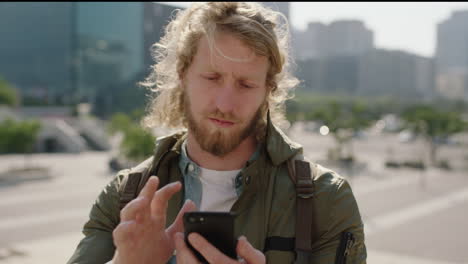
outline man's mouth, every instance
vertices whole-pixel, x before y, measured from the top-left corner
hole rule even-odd
[[[229,127],[235,124],[234,123],[234,122],[229,121],[220,119],[213,118],[209,118],[209,120],[213,122],[216,125],[222,127]]]

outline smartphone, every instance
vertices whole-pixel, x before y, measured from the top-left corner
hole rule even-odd
[[[188,240],[188,235],[193,232],[199,233],[201,235],[224,254],[233,259],[237,259],[236,246],[237,240],[234,236],[234,221],[235,215],[229,212],[188,212],[183,215],[185,235],[185,241],[187,245],[193,252],[200,262],[204,263],[208,263],[202,255],[198,251],[193,248]]]

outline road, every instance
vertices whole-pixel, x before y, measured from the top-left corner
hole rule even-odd
[[[393,146],[394,155],[398,157],[418,157],[424,154],[424,147],[415,143],[401,143],[393,136],[380,136],[355,141],[354,148],[358,160],[366,162],[366,168],[360,171],[349,172],[337,167],[332,167],[349,180],[355,194],[365,224],[366,242],[368,249],[368,263],[455,264],[468,263],[468,241],[468,227],[465,222],[468,217],[468,172],[462,165],[467,153],[466,147],[452,147],[441,150],[441,154],[452,158],[459,168],[450,172],[432,168],[422,172],[411,169],[386,169],[383,165],[384,160],[388,158],[389,148]],[[113,175],[107,168],[109,153],[87,152],[82,154],[36,154],[29,160],[33,164],[49,167],[52,177],[48,179],[24,181],[13,184],[0,184],[0,263],[64,263],[73,251],[81,237],[80,230],[98,193],[111,179]],[[323,160],[329,146],[334,143],[331,138],[295,129],[289,136],[303,144],[308,157],[313,160]],[[0,156],[0,169],[22,166],[24,160],[22,155]]]
[[[107,168],[109,153],[90,152],[81,154],[35,154],[29,161],[34,165],[49,167],[51,175],[50,179],[24,181],[13,184],[6,184],[0,185],[0,211],[2,216],[0,220],[0,250],[0,263],[23,263],[23,258],[28,258],[30,246],[40,251],[41,242],[46,241],[52,245],[56,241],[55,250],[33,258],[37,260],[42,259],[44,260],[30,263],[65,263],[67,258],[71,255],[80,238],[80,231],[87,217],[92,204],[102,188],[109,182],[113,175]],[[17,155],[0,156],[0,169],[21,167],[24,161],[22,156]],[[57,256],[57,262],[50,261],[50,256]],[[60,243],[63,239],[67,244]]]
[[[338,167],[331,167],[349,180],[358,203],[365,226],[366,244],[369,250],[369,257],[377,254],[392,263],[468,263],[468,243],[466,239],[468,235],[468,227],[465,223],[468,218],[468,150],[466,146],[442,146],[439,150],[439,157],[449,160],[454,169],[450,171],[430,167],[424,171],[406,168],[393,169],[385,168],[385,161],[391,159],[400,161],[409,160],[428,160],[428,149],[422,140],[411,142],[399,142],[397,135],[368,134],[365,139],[355,139],[353,145],[354,153],[357,160],[366,164],[365,168],[360,171],[351,171]],[[324,160],[328,149],[335,144],[332,137],[305,131],[302,127],[294,127],[290,133],[290,137],[303,145],[307,157],[313,160]],[[382,263],[380,259],[374,263]]]

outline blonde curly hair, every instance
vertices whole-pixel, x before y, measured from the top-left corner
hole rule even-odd
[[[290,71],[290,64],[289,49],[290,43],[287,19],[280,13],[253,2],[209,2],[207,3],[194,3],[186,10],[177,10],[175,17],[165,28],[165,34],[160,41],[152,46],[152,56],[156,62],[151,68],[151,74],[140,85],[149,88],[151,92],[151,103],[142,122],[144,126],[149,127],[165,126],[169,128],[187,128],[187,120],[184,113],[185,100],[181,78],[189,66],[197,50],[197,46],[200,38],[205,35],[209,40],[213,38],[215,32],[227,32],[239,38],[258,55],[269,57],[269,67],[266,82],[269,92],[266,102],[272,120],[280,126],[285,120],[285,100],[292,98],[291,91],[299,82]],[[266,125],[266,110],[261,118]]]

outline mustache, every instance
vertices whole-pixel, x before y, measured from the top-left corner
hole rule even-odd
[[[240,119],[235,116],[232,112],[228,113],[224,113],[222,112],[218,109],[217,109],[212,112],[206,115],[210,118],[217,119],[235,123],[240,122]]]

